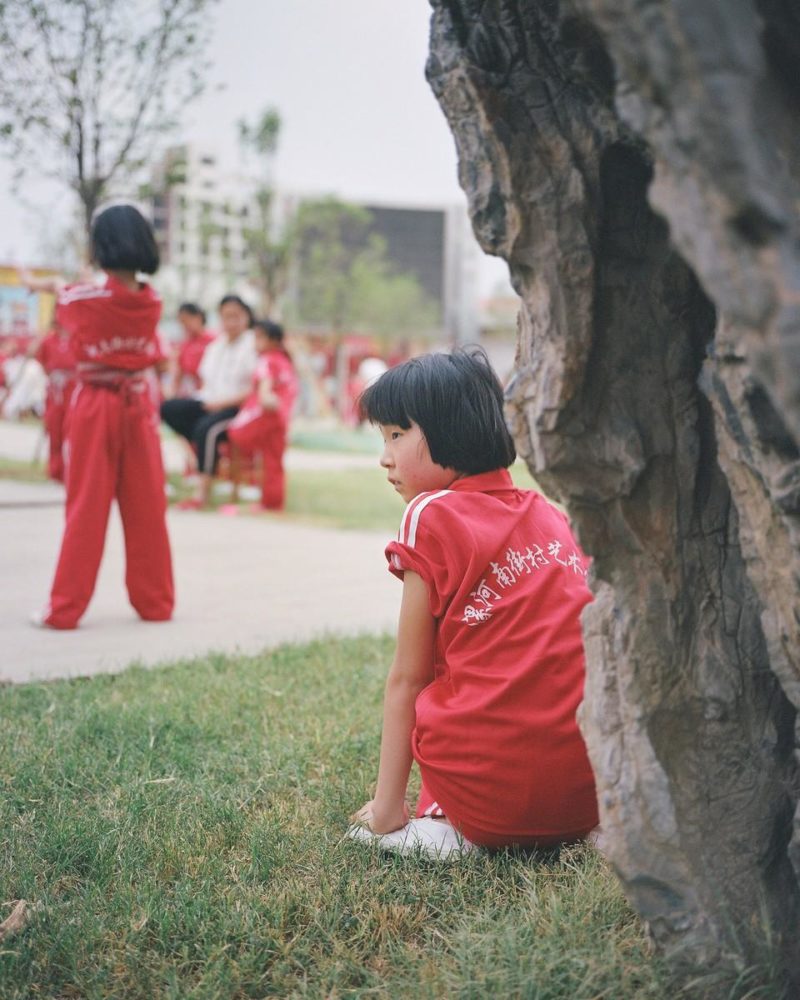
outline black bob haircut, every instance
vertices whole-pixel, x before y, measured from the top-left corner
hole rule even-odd
[[[395,425],[408,430],[412,421],[420,427],[428,446],[432,460],[441,466],[472,475],[507,467],[516,459],[516,450],[503,416],[503,393],[499,381],[482,349],[474,348],[469,350],[459,349],[450,354],[429,354],[411,359],[387,371],[362,393],[359,402],[361,414],[373,424]]]
[[[153,275],[159,268],[160,258],[153,231],[149,223],[133,205],[120,204],[110,206],[97,214],[92,223],[90,240],[92,260],[103,270],[141,272]]]
[[[193,316],[200,317],[204,325],[207,319],[205,311],[200,306],[193,302],[183,302],[178,309],[178,314],[183,313]]]
[[[227,294],[220,300],[218,308],[219,309],[228,304],[234,304],[238,306],[246,312],[248,316],[248,328],[252,327],[255,320],[255,316],[250,306],[239,296],[235,294]]]

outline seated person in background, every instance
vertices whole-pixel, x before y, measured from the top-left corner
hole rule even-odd
[[[226,295],[220,302],[219,311],[222,333],[209,344],[201,360],[198,373],[202,382],[197,398],[165,400],[161,407],[161,417],[169,426],[193,445],[197,458],[199,478],[196,496],[179,505],[185,509],[199,509],[207,506],[218,458],[218,445],[248,394],[257,359],[252,329],[253,317],[251,309],[238,295]]]
[[[179,307],[177,317],[185,335],[178,345],[170,369],[170,378],[168,384],[168,394],[169,398],[180,397],[184,398],[195,396],[201,387],[199,368],[207,346],[213,341],[214,335],[205,328],[206,314],[196,303],[186,302]]]
[[[52,330],[41,339],[33,350],[33,356],[43,368],[47,378],[44,417],[44,426],[49,440],[48,477],[57,481],[64,482],[64,462],[63,449],[65,441],[65,423],[72,393],[76,383],[76,359],[68,330],[55,321]]]
[[[288,427],[294,403],[298,393],[298,381],[292,359],[283,345],[284,332],[281,326],[268,320],[254,323],[258,361],[254,375],[252,392],[228,428],[228,440],[247,455],[261,452],[263,471],[261,509],[283,510],[285,500],[285,478],[283,459],[287,441]]]

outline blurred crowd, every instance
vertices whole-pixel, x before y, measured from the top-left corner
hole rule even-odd
[[[365,383],[385,370],[410,356],[408,345],[401,342],[386,353],[369,338],[358,335],[347,335],[337,344],[330,336],[288,333],[287,345],[294,359],[299,385],[295,415],[312,419],[336,417],[347,425],[357,424],[358,416],[354,403]],[[45,410],[48,381],[52,364],[43,359],[39,349],[43,343],[57,344],[60,335],[66,339],[55,323],[45,335],[23,334],[0,338],[0,409],[6,420],[31,415],[42,416]],[[167,365],[161,378],[161,392],[164,398],[190,394],[197,389],[196,370],[206,346],[218,333],[205,327],[205,312],[193,303],[184,303],[178,314],[179,336],[163,336]],[[337,356],[342,352],[346,376],[345,393],[340,392]]]
[[[357,400],[363,389],[389,367],[408,357],[408,346],[401,343],[385,358],[371,338],[348,334],[337,338],[305,334],[285,335],[281,325],[257,317],[239,296],[228,295],[218,304],[214,328],[209,327],[205,310],[196,302],[184,302],[177,311],[172,336],[161,335],[161,357],[148,374],[150,390],[163,418],[186,442],[186,475],[199,479],[198,491],[187,506],[204,506],[222,453],[227,459],[238,434],[243,454],[253,455],[254,426],[247,427],[247,413],[265,413],[264,401],[272,399],[272,411],[280,413],[280,434],[258,424],[258,458],[264,482],[263,507],[279,508],[283,502],[282,456],[291,418],[334,419],[350,427],[359,424]],[[75,363],[68,333],[54,321],[49,331],[39,336],[21,334],[0,339],[0,412],[5,419],[42,417],[49,444],[48,475],[55,480],[64,480],[63,452],[70,400],[76,384]]]

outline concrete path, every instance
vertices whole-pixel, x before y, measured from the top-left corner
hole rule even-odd
[[[337,531],[294,524],[277,515],[227,518],[214,514],[170,510],[168,517],[173,551],[178,605],[173,622],[160,624],[142,623],[128,605],[124,585],[124,554],[121,525],[114,509],[96,593],[81,627],[72,633],[35,629],[28,622],[28,615],[44,606],[50,584],[63,525],[63,492],[57,484],[27,484],[0,479],[0,682],[17,682],[117,671],[136,661],[148,665],[204,654],[212,650],[254,652],[290,640],[303,640],[322,635],[392,630],[396,624],[401,587],[386,570],[383,549],[388,539],[384,533]],[[355,459],[357,465],[375,462],[370,456],[327,456],[333,465]],[[8,424],[0,424],[0,456],[9,456]],[[31,444],[31,436],[11,435],[17,443]]]

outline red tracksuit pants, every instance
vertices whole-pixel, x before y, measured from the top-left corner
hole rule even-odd
[[[228,427],[227,434],[229,441],[246,454],[260,453],[262,460],[262,506],[266,509],[280,510],[284,508],[286,484],[283,458],[287,441],[287,429],[285,420],[278,411],[266,411],[256,418],[238,427],[235,422]]]
[[[74,387],[74,382],[70,381],[62,385],[52,385],[48,386],[45,404],[44,421],[44,426],[48,439],[49,448],[48,463],[48,478],[58,481],[64,481],[65,476],[63,452],[65,441],[65,423],[71,397]]]
[[[170,549],[166,525],[166,503],[163,468],[156,412],[144,378],[121,377],[118,383],[106,385],[80,384],[74,393],[67,421],[66,523],[45,621],[51,626],[64,629],[76,627],[93,594],[103,551],[112,499],[117,498],[124,531],[126,556],[126,586],[131,603],[142,619],[158,621],[170,619],[175,602]]]

